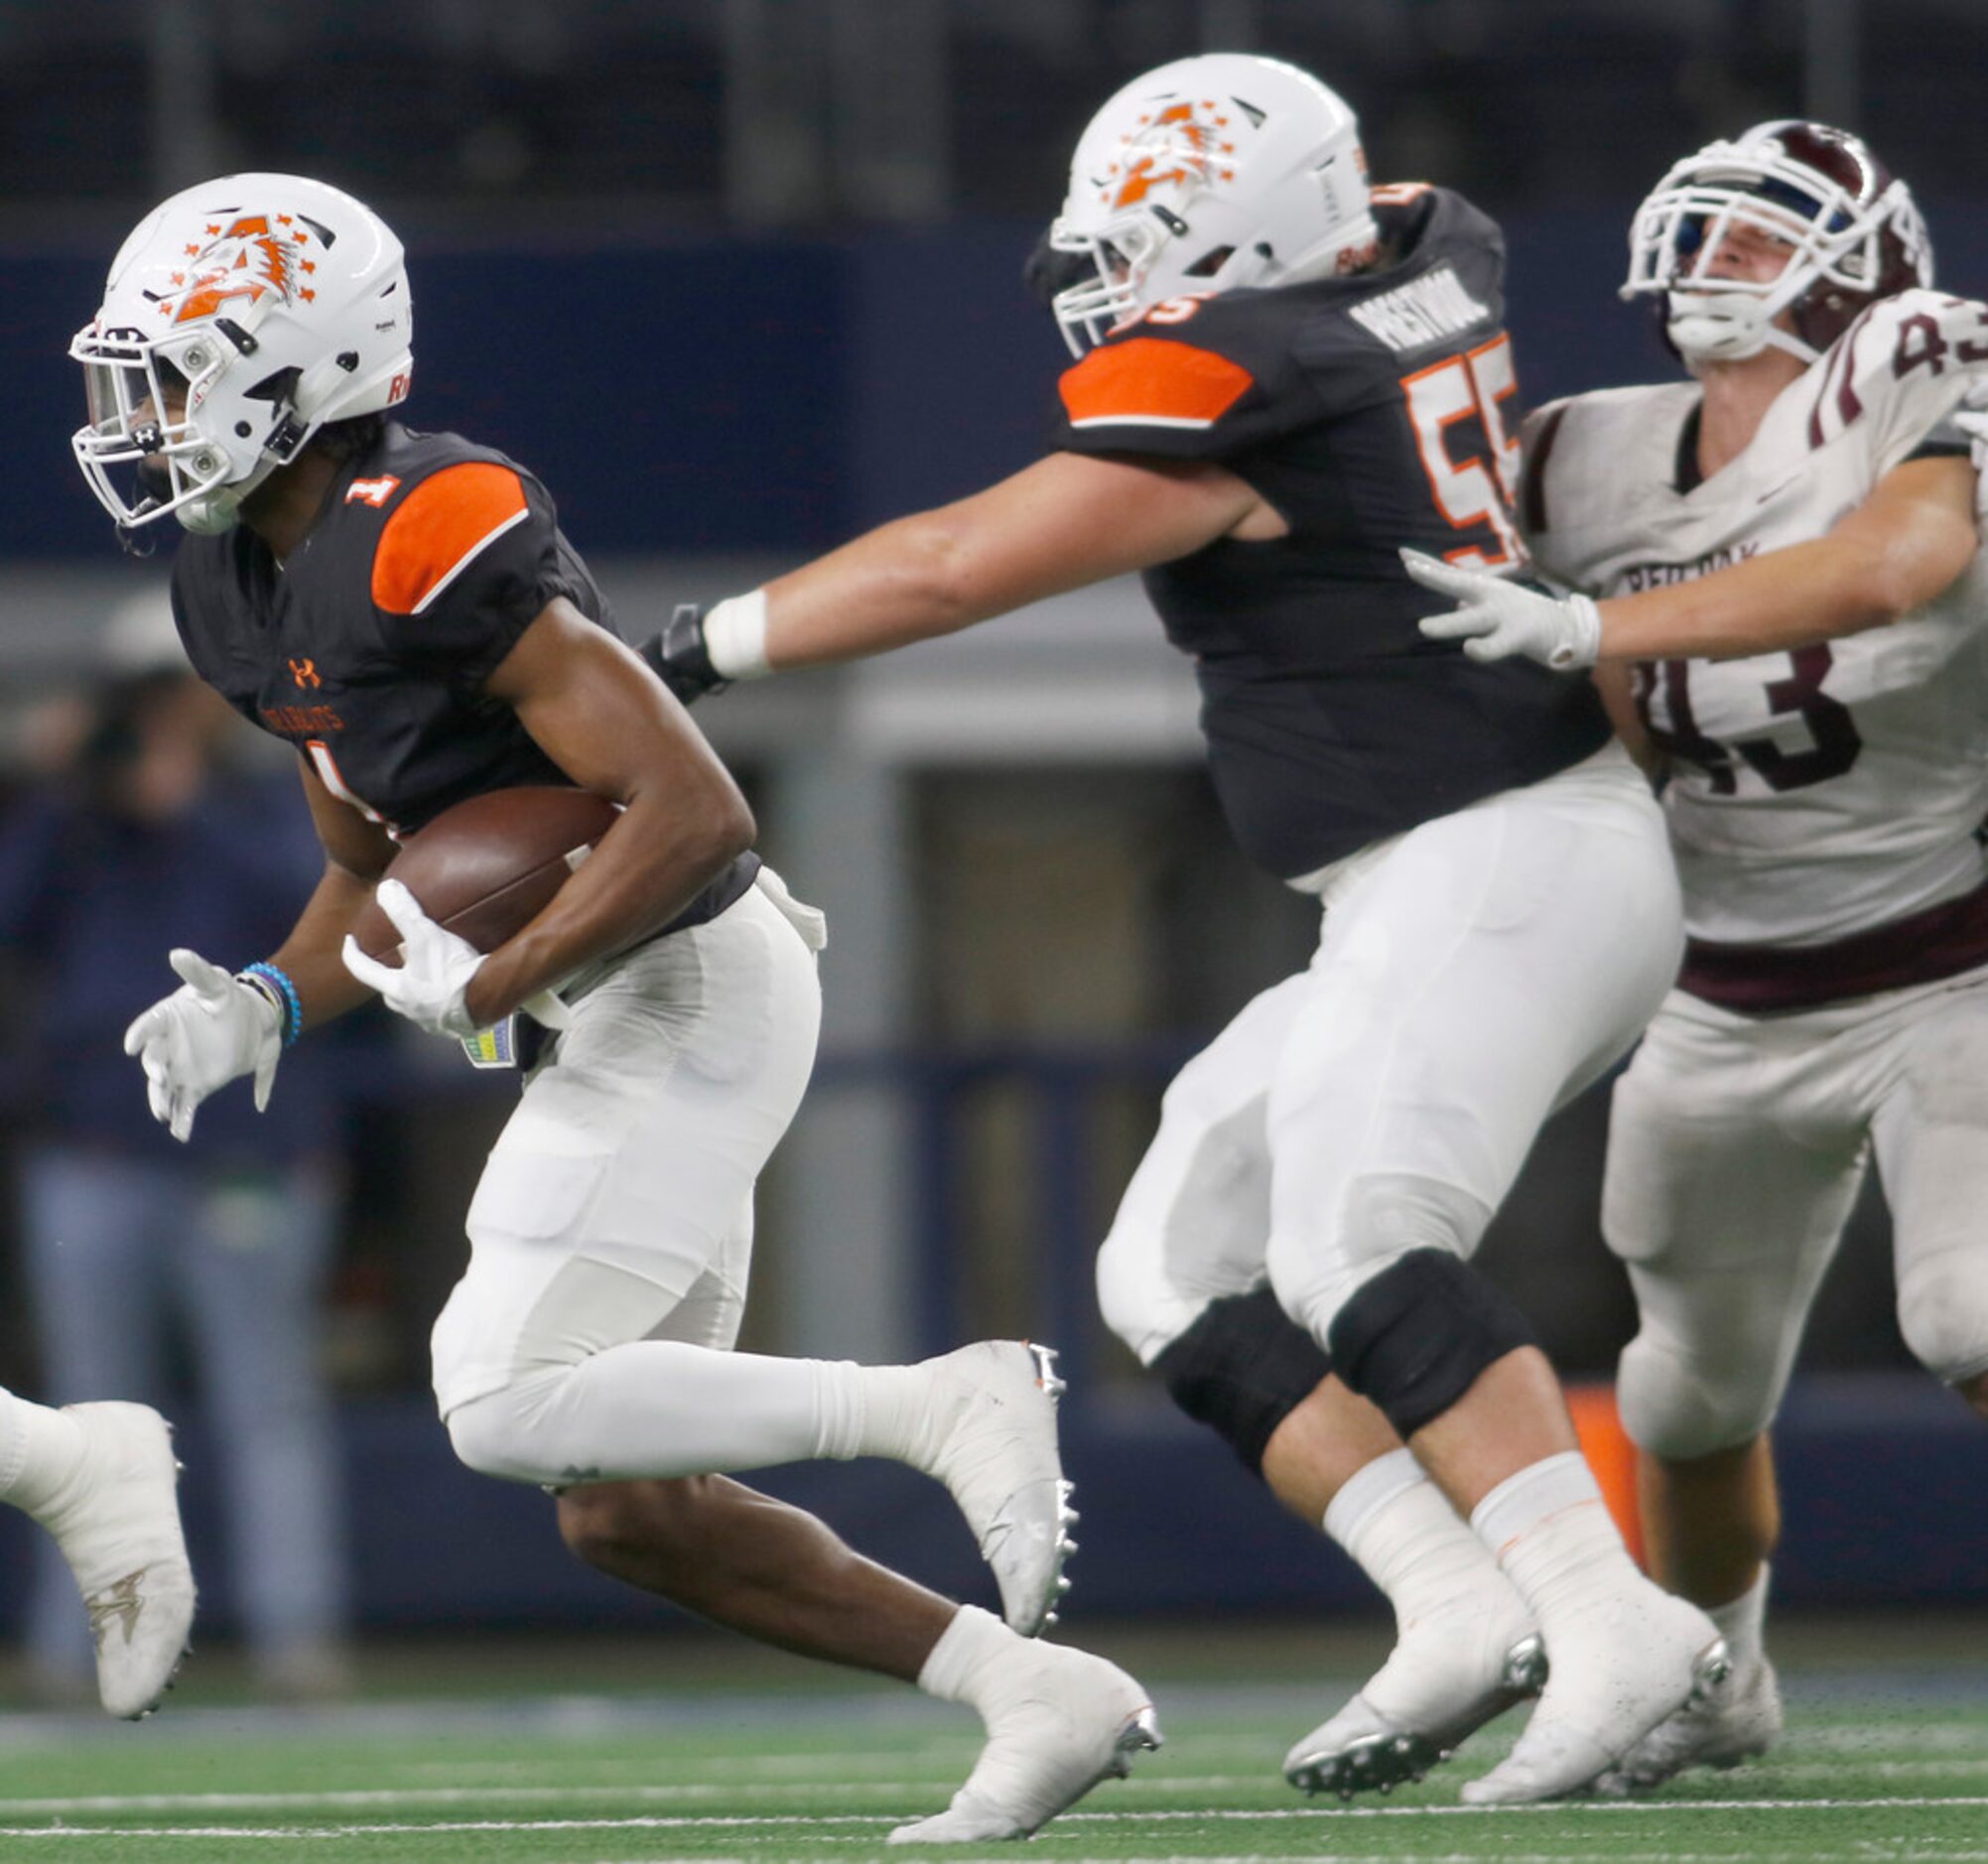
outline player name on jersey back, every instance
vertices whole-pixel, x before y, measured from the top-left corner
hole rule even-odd
[[[1484,568],[1516,567],[1522,556],[1511,504],[1519,448],[1507,421],[1519,391],[1511,344],[1502,329],[1503,242],[1495,223],[1450,191],[1413,185],[1375,191],[1384,262],[1368,269],[1259,289],[1180,296],[1118,328],[1060,378],[1057,445],[1071,452],[1213,462],[1249,484],[1286,528],[1271,541],[1227,537],[1143,572],[1143,584],[1172,643],[1194,659],[1212,779],[1239,845],[1272,874],[1300,878],[1361,848],[1497,793],[1543,779],[1599,750],[1610,729],[1593,687],[1517,659],[1486,668],[1421,636],[1417,621],[1441,604],[1406,579],[1397,552],[1403,543]]]
[[[1446,339],[1493,319],[1492,309],[1473,297],[1446,263],[1425,276],[1347,308],[1347,316],[1393,349],[1406,351]]]

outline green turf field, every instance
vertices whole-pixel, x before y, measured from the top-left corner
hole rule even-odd
[[[0,1716],[0,1857],[77,1864],[84,1860],[463,1860],[839,1859],[880,1855],[892,1824],[941,1806],[978,1746],[966,1716],[878,1686],[782,1692],[707,1678],[687,1691],[454,1696],[420,1691],[331,1710],[269,1711],[194,1700],[135,1730],[71,1716]],[[1613,1864],[1732,1864],[1782,1860],[1988,1860],[1988,1697],[1979,1664],[1890,1666],[1867,1658],[1791,1669],[1789,1737],[1778,1755],[1733,1774],[1698,1776],[1646,1801],[1479,1811],[1459,1804],[1457,1785],[1505,1751],[1519,1718],[1489,1732],[1421,1787],[1371,1804],[1306,1804],[1276,1778],[1277,1758],[1351,1677],[1298,1685],[1279,1663],[1259,1680],[1234,1675],[1234,1655],[1204,1664],[1148,1659],[1169,1741],[1125,1783],[1109,1783],[1033,1841],[1037,1853],[1067,1859],[1613,1860]]]

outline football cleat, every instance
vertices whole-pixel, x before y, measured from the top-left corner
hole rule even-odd
[[[1027,1837],[1107,1778],[1127,1778],[1134,1755],[1161,1747],[1163,1739],[1148,1694],[1133,1677],[1105,1660],[1067,1647],[1040,1645],[1026,1648],[1035,1673],[1014,1702],[989,1718],[989,1740],[972,1772],[945,1811],[892,1830],[889,1843],[983,1843]]]
[[[1735,1675],[1723,1698],[1686,1706],[1656,1727],[1630,1750],[1619,1765],[1596,1781],[1597,1791],[1611,1797],[1626,1797],[1649,1790],[1692,1767],[1730,1769],[1767,1752],[1781,1736],[1784,1720],[1777,1675],[1772,1664],[1763,1657],[1755,1666]]]
[[[1391,1792],[1395,1786],[1417,1782],[1482,1726],[1541,1688],[1547,1671],[1543,1643],[1529,1630],[1492,1657],[1492,1666],[1459,1663],[1453,1649],[1441,1664],[1415,1634],[1431,1627],[1425,1620],[1402,1638],[1384,1669],[1334,1717],[1293,1746],[1282,1765],[1286,1781],[1306,1794],[1335,1793],[1344,1800],[1363,1791]],[[1401,1703],[1391,1715],[1376,1707],[1376,1697]],[[1424,1673],[1402,1675],[1411,1665]]]
[[[1026,1637],[1055,1622],[1055,1607],[1070,1588],[1063,1564],[1077,1549],[1067,1531],[1078,1519],[1069,1502],[1072,1485],[1063,1478],[1058,1447],[1056,1402],[1066,1384],[1055,1372],[1055,1351],[1024,1342],[980,1342],[922,1364],[934,1384],[927,1410],[933,1445],[918,1465],[945,1484],[961,1509],[997,1583],[1007,1626]]]
[[[87,1437],[82,1465],[61,1500],[37,1517],[58,1541],[89,1613],[102,1706],[114,1716],[136,1720],[152,1712],[173,1680],[187,1648],[197,1592],[185,1546],[177,1496],[178,1466],[167,1421],[148,1405],[110,1400],[66,1406]]]
[[[1483,1778],[1464,1784],[1460,1797],[1474,1805],[1549,1800],[1592,1787],[1657,1726],[1687,1705],[1712,1707],[1723,1701],[1733,1668],[1725,1641],[1702,1610],[1639,1577],[1633,1586],[1595,1599],[1544,1627],[1551,1668],[1537,1707],[1509,1757]]]

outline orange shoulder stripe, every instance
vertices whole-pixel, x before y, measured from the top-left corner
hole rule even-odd
[[[394,614],[419,614],[482,550],[529,513],[522,482],[513,469],[488,462],[464,462],[444,468],[417,484],[388,519],[376,548],[371,579],[371,597],[378,607]]]
[[[1232,359],[1181,341],[1140,336],[1097,347],[1062,375],[1058,389],[1073,428],[1122,423],[1178,428],[1207,428],[1229,410],[1254,384],[1252,373]]]

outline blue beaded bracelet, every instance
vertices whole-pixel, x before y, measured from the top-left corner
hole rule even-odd
[[[260,961],[246,966],[237,976],[245,982],[262,979],[279,993],[284,1048],[293,1045],[302,1033],[304,1019],[300,996],[292,980],[282,969],[272,964]]]

